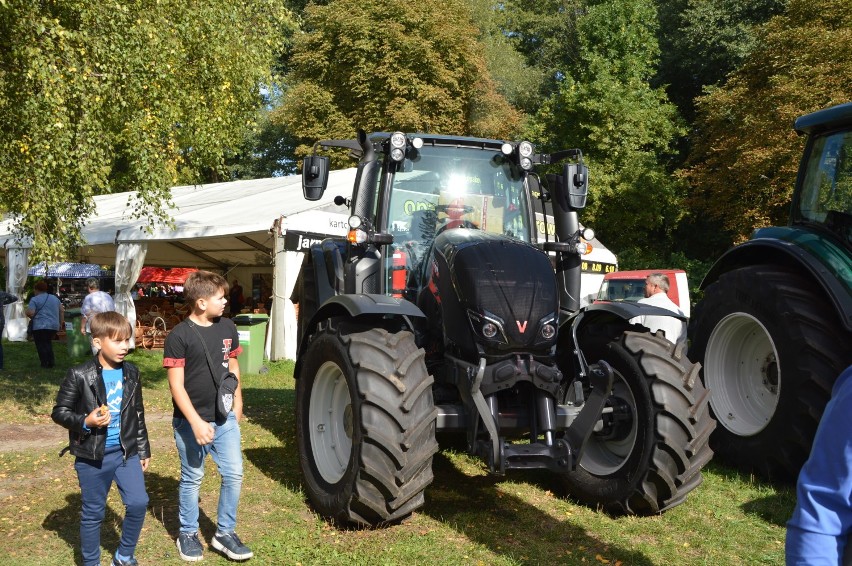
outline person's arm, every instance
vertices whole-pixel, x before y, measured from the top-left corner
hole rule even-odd
[[[137,418],[137,447],[143,472],[147,470],[150,462],[151,454],[147,428],[145,419],[143,397],[141,383],[141,378],[136,386],[134,405]]]
[[[184,384],[184,367],[169,367],[167,370],[167,375],[170,391],[175,404],[180,411],[189,422],[194,434],[196,441],[199,445],[206,445],[212,443],[215,431],[211,425],[200,417],[192,403],[186,390]]]
[[[804,565],[839,564],[849,540],[848,536],[852,528],[852,434],[850,430],[850,416],[852,408],[852,367],[837,379],[837,388],[822,417],[812,447],[810,457],[801,470],[797,484],[797,502],[791,520],[787,523],[786,552],[787,565]]]
[[[229,367],[229,371],[233,373],[237,378],[238,384],[234,394],[234,400],[232,409],[238,422],[242,421],[243,415],[243,404],[240,369],[237,357],[230,357],[228,363]]]
[[[95,407],[89,414],[79,414],[75,411],[82,394],[80,390],[82,383],[75,375],[73,370],[69,368],[61,384],[51,416],[52,420],[61,426],[85,436],[92,429],[107,426],[110,420],[110,413],[108,410],[103,416],[99,412],[99,407]]]

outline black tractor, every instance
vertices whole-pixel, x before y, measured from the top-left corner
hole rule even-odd
[[[616,514],[657,514],[680,503],[701,481],[701,469],[712,457],[707,441],[715,424],[708,411],[708,393],[681,347],[628,321],[641,314],[672,315],[669,311],[635,303],[600,303],[581,309],[579,300],[581,261],[593,233],[580,228],[577,211],[585,206],[589,174],[578,149],[538,155],[530,143],[422,134],[360,132],[356,140],[320,140],[303,165],[303,191],[308,200],[320,199],[328,181],[329,157],[317,154],[321,148],[344,148],[359,161],[353,193],[335,201],[350,208],[348,241],[329,239],[313,246],[306,255],[293,298],[299,304],[296,421],[298,447],[306,492],[318,513],[340,524],[381,525],[400,521],[424,504],[424,490],[433,481],[432,460],[442,439],[459,440],[496,475],[512,470],[549,469],[563,478],[568,493],[579,501]],[[537,234],[547,235],[547,220],[552,217],[556,238],[539,242]],[[542,180],[534,168],[563,164]],[[550,213],[536,219],[536,203]]]

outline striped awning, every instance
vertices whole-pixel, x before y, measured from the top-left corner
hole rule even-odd
[[[100,265],[94,264],[63,262],[48,265],[43,262],[29,268],[28,272],[28,276],[36,276],[54,278],[85,278],[94,277],[98,278],[109,277],[114,277],[114,271],[102,269]]]

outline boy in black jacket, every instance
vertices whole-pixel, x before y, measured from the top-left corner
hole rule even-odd
[[[69,430],[69,450],[77,457],[74,465],[81,488],[82,511],[80,527],[81,549],[84,566],[100,566],[100,528],[105,514],[107,495],[114,480],[117,485],[126,509],[119,546],[112,560],[112,566],[135,566],[137,562],[133,555],[143,524],[148,502],[143,473],[148,468],[150,453],[138,368],[124,359],[129,350],[132,329],[127,319],[117,312],[104,312],[94,316],[90,323],[93,344],[99,349],[98,355],[68,371],[61,385],[52,414],[53,420]]]

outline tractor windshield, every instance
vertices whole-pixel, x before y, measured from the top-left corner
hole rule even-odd
[[[813,143],[799,197],[793,213],[795,221],[822,224],[841,236],[848,243],[852,243],[852,132],[846,131],[818,138]]]
[[[462,227],[478,229],[531,242],[527,196],[522,169],[500,152],[473,148],[432,146],[421,147],[414,159],[406,159],[401,168],[394,176],[388,214],[389,228],[396,243],[427,247],[438,233],[444,230]]]

